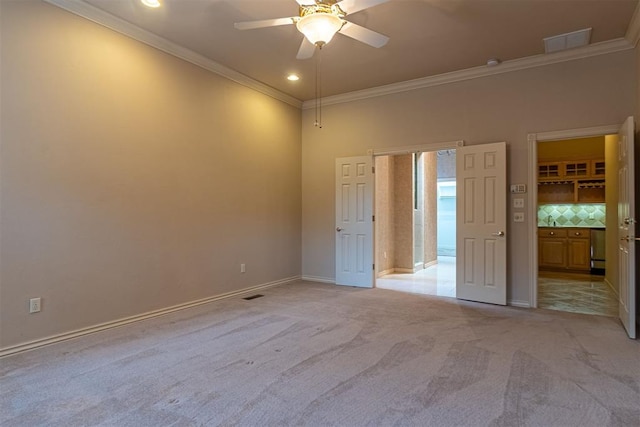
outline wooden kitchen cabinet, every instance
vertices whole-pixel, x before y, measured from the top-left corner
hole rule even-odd
[[[566,241],[567,235],[565,229],[551,228],[539,228],[538,235],[538,253],[539,267],[549,269],[565,269],[567,265],[566,254],[567,256]]]
[[[562,166],[563,166],[562,162],[539,162],[538,165],[538,178],[543,180],[545,179],[549,179],[553,180],[562,177],[564,172]]]
[[[538,253],[539,269],[544,270],[586,272],[590,271],[590,234],[588,228],[568,228],[542,227],[538,229]]]
[[[540,204],[557,203],[605,203],[605,160],[598,159],[596,160],[587,160],[556,162],[538,162],[538,200]]]
[[[588,229],[574,229],[568,231],[567,244],[568,253],[567,258],[567,269],[576,270],[589,271],[590,269],[591,258],[590,247],[590,234]]]

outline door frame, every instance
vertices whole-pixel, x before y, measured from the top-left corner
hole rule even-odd
[[[529,247],[529,269],[530,291],[530,308],[537,308],[538,278],[538,266],[537,215],[538,211],[537,180],[537,162],[538,158],[537,147],[537,143],[543,141],[571,139],[609,135],[618,133],[622,124],[613,124],[594,127],[580,128],[558,131],[552,131],[527,134],[528,145],[529,167],[528,185],[529,191],[529,201],[528,216],[530,219],[530,223],[528,231]]]
[[[463,140],[454,140],[456,141],[429,143],[419,145],[403,146],[390,148],[372,149],[367,150],[367,154],[372,156],[374,168],[375,166],[375,158],[379,156],[386,156],[403,155],[415,153],[433,152],[450,149],[456,149],[465,145]],[[374,260],[375,260],[375,249],[377,245],[377,237],[374,224],[373,231],[373,243],[372,247]],[[373,210],[375,216],[376,198],[375,178],[374,176],[373,185]],[[377,286],[378,271],[379,265],[375,263],[373,288]]]

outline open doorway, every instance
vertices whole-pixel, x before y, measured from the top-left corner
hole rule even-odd
[[[538,141],[536,149],[537,193],[536,217],[538,250],[536,298],[538,307],[562,311],[618,317],[618,308],[616,246],[615,234],[617,217],[617,135],[597,135],[579,138]]]
[[[409,153],[376,157],[375,191],[376,287],[399,291],[449,297],[456,297],[456,149],[447,149],[438,151]]]

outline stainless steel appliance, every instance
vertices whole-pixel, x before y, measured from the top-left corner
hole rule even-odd
[[[590,230],[591,250],[591,274],[605,274],[605,248],[606,238],[605,229],[594,229],[596,228]]]

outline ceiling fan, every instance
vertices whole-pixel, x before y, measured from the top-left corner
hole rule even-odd
[[[390,0],[295,0],[299,5],[299,16],[235,23],[235,29],[245,30],[285,25],[295,24],[298,30],[305,35],[297,55],[297,59],[307,59],[313,56],[316,46],[321,47],[329,42],[337,32],[374,47],[379,48],[384,46],[390,39],[386,36],[346,20],[346,16],[389,1]]]

